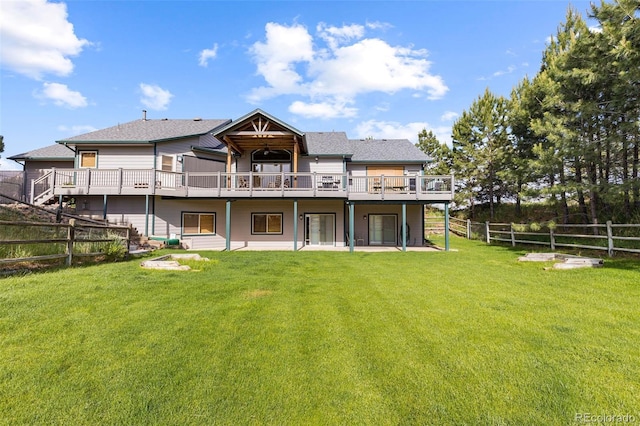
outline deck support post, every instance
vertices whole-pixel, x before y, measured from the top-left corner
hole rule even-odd
[[[107,213],[108,203],[107,194],[104,194],[103,199],[103,220],[105,220],[106,222],[107,217]]]
[[[298,203],[297,199],[293,199],[293,219],[294,223],[293,230],[293,238],[294,242],[293,247],[294,251],[297,251],[298,225]]]
[[[149,235],[149,231],[148,233],[149,227],[149,195],[145,193],[145,232],[144,234],[147,238]]]
[[[226,203],[226,219],[225,223],[226,243],[226,251],[230,251],[231,249],[231,200],[227,200]]]
[[[445,201],[444,205],[445,233],[445,251],[449,251],[449,203]]]
[[[349,250],[352,254],[354,251],[354,221],[355,223],[354,216],[354,207],[355,207],[353,203],[349,203]]]
[[[407,226],[406,219],[407,221],[406,210],[406,203],[402,203],[402,223],[401,227],[402,239],[402,251],[406,253],[407,241]]]

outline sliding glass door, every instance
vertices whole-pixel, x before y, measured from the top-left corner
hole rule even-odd
[[[307,214],[305,217],[305,243],[308,245],[335,245],[335,214]]]
[[[389,215],[369,214],[369,245],[396,245],[397,237],[397,215]]]

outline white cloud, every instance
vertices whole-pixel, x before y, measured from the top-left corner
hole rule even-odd
[[[249,97],[250,101],[257,102],[264,99],[282,94],[292,94],[300,92],[300,85],[302,78],[295,69],[295,64],[299,62],[312,62],[314,54],[311,37],[303,26],[297,25],[287,27],[269,22],[266,26],[266,42],[257,42],[251,47],[250,51],[257,65],[257,73],[265,79],[269,86],[255,89]]]
[[[510,74],[517,70],[517,67],[513,65],[509,65],[506,70],[499,70],[493,73],[492,75],[488,77],[486,76],[482,76],[477,78],[478,81],[487,81],[492,79],[495,77],[499,77],[505,75]]]
[[[315,40],[304,26],[297,24],[286,26],[270,22],[266,26],[266,42],[256,42],[249,51],[257,65],[257,74],[264,78],[268,85],[252,89],[248,101],[255,103],[281,95],[296,95],[310,100],[297,102],[290,107],[297,111],[308,112],[312,104],[319,110],[321,105],[345,105],[354,103],[357,96],[373,92],[393,93],[403,90],[410,90],[426,95],[430,99],[439,99],[449,90],[441,77],[428,73],[431,63],[426,60],[428,51],[411,47],[393,46],[378,38],[365,38],[365,29],[376,25],[368,23],[366,27],[356,24],[333,28],[321,22],[317,27],[318,34]],[[353,107],[341,110],[346,114],[354,113]]]
[[[591,33],[602,33],[603,31],[602,27],[600,26],[592,26],[588,28]]]
[[[368,120],[357,125],[356,132],[358,138],[365,138],[372,137],[378,139],[408,139],[414,144],[418,142],[418,135],[428,124],[424,122],[416,122],[404,124],[396,122],[384,121]]]
[[[80,92],[76,91],[70,90],[67,85],[58,83],[51,83],[45,82],[41,92],[36,93],[36,97],[53,101],[55,105],[67,107],[72,109],[85,107],[88,105],[87,100]]]
[[[383,22],[375,21],[373,22],[368,22],[365,24],[367,28],[374,30],[387,30],[393,28],[392,24]]]
[[[357,114],[357,108],[348,107],[346,103],[333,103],[327,102],[311,103],[307,103],[300,101],[294,101],[289,108],[289,112],[307,118],[319,118],[326,119],[350,117],[355,117]]]
[[[418,134],[424,129],[433,132],[441,143],[445,143],[451,147],[451,127],[445,126],[432,127],[426,122],[414,122],[405,124],[389,121],[384,121],[368,120],[357,125],[356,132],[358,138],[364,138],[371,137],[379,139],[408,139],[414,144],[418,142]]]
[[[320,38],[327,42],[331,49],[335,49],[339,45],[347,43],[353,39],[357,40],[363,37],[365,29],[362,25],[354,24],[342,27],[328,26],[322,22],[317,25],[316,29]]]
[[[173,96],[170,92],[156,85],[151,85],[143,83],[140,83],[139,88],[142,94],[141,103],[147,107],[154,110],[166,110]]]
[[[375,106],[375,109],[376,111],[385,112],[389,111],[391,109],[391,105],[388,103],[386,101]]]
[[[504,75],[513,73],[517,68],[514,66],[509,66],[508,65],[507,70],[500,70],[493,73],[493,76],[496,77]]]
[[[458,113],[451,111],[446,111],[440,118],[441,121],[451,121],[457,118],[459,115]]]
[[[68,126],[64,125],[60,125],[56,128],[61,132],[71,135],[78,135],[91,132],[98,130],[98,129],[90,125],[74,125]]]
[[[73,25],[67,20],[68,16],[65,3],[49,3],[45,0],[22,0],[18,1],[0,1],[0,40],[2,38],[1,61],[4,66],[17,72],[35,79],[40,79],[43,74],[50,73],[62,76],[69,75],[73,70],[74,65],[69,58],[80,54],[84,46],[90,44],[87,40],[78,38],[75,34]]]
[[[217,55],[218,45],[216,44],[215,43],[212,49],[205,49],[200,52],[199,57],[199,65],[203,67],[207,67],[208,65],[208,61],[211,59],[215,59]]]

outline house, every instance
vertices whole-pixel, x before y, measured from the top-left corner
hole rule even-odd
[[[75,197],[77,214],[107,219],[111,222],[134,225],[143,235],[179,239],[183,246],[194,249],[235,249],[243,247],[259,247],[296,250],[305,246],[385,246],[422,246],[424,241],[424,205],[434,203],[447,205],[453,198],[453,176],[424,176],[423,169],[429,158],[408,140],[352,140],[343,132],[303,132],[259,109],[236,120],[175,119],[141,119],[58,141],[59,145],[73,151],[73,167],[52,168],[40,178],[31,196],[32,202],[43,203],[52,198]],[[31,161],[24,156],[25,167],[32,167]]]
[[[32,190],[40,193],[44,185],[40,185],[39,178],[48,173],[53,168],[73,168],[75,155],[74,151],[63,145],[58,144],[55,144],[9,157],[7,158],[23,165],[22,175],[20,181],[23,188],[19,192],[15,194],[18,199],[21,195],[30,200],[32,195]]]

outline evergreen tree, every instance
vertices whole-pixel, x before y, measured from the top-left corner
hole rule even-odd
[[[475,201],[488,202],[492,219],[494,218],[496,205],[500,204],[502,198],[508,194],[503,172],[510,154],[510,149],[507,118],[508,102],[504,97],[493,95],[487,87],[484,94],[472,104],[469,111],[464,111],[461,117],[453,125],[453,163],[456,176],[457,187],[461,192],[462,197],[473,206]]]
[[[451,173],[451,164],[452,160],[451,155],[451,151],[447,145],[440,143],[435,134],[431,131],[424,129],[418,134],[419,142],[415,145],[433,160],[426,166],[425,172],[432,175],[447,175]]]

